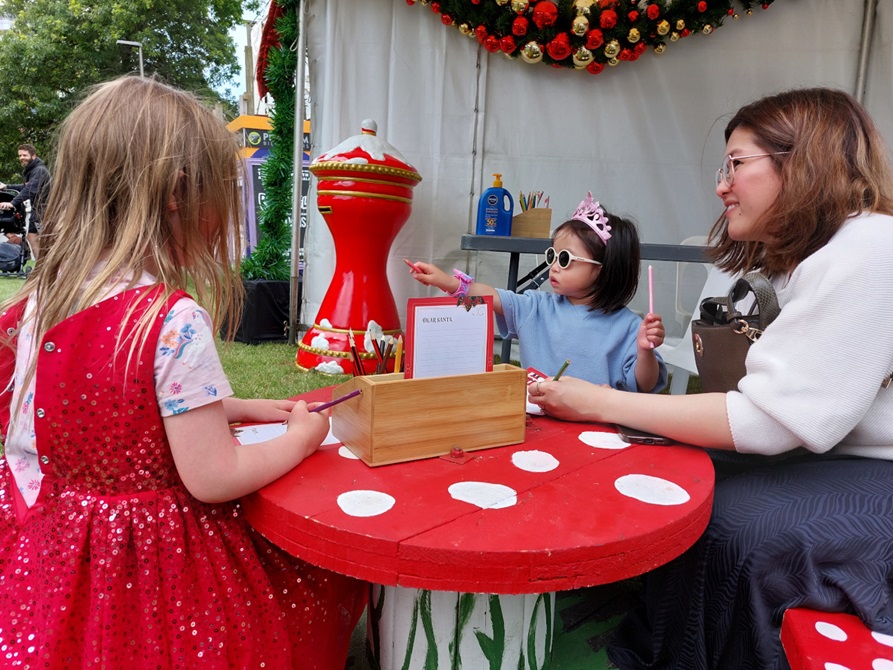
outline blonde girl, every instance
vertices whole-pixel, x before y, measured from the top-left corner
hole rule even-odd
[[[44,220],[41,259],[19,295],[2,311],[0,373],[9,383],[0,398],[0,418],[6,445],[0,500],[3,548],[0,560],[0,645],[21,667],[286,668],[300,661],[303,667],[343,667],[347,639],[362,605],[362,584],[293,561],[283,570],[284,555],[251,534],[232,501],[278,478],[317,450],[327,431],[327,413],[311,413],[304,402],[234,399],[216,353],[213,337],[223,314],[237,314],[240,302],[238,274],[240,204],[238,150],[224,125],[194,97],[150,78],[126,77],[97,86],[62,124],[53,183]],[[284,435],[263,443],[235,448],[227,424],[235,421],[288,422]],[[189,284],[197,300],[184,292]]]

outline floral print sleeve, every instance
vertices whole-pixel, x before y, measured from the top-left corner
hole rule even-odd
[[[211,403],[232,395],[232,389],[224,373],[216,348],[213,328],[208,313],[189,297],[177,301],[166,317],[159,339],[155,357],[155,371],[156,393],[161,416],[166,417],[185,412]]]

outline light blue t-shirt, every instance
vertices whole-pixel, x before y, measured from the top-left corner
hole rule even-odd
[[[637,335],[642,319],[626,307],[609,314],[601,310],[590,310],[588,305],[574,305],[563,296],[534,290],[519,294],[503,289],[497,289],[505,315],[496,315],[496,323],[502,337],[518,339],[522,368],[532,367],[549,376],[555,375],[567,358],[571,361],[566,374],[598,384],[607,384],[616,389],[638,391],[634,367],[637,359]],[[667,382],[667,368],[658,354],[660,370],[658,381],[652,392],[663,390]]]

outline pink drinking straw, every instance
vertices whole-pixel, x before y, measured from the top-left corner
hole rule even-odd
[[[653,266],[649,265],[648,270],[648,278],[649,300],[649,313],[654,313],[654,303],[653,280]]]
[[[654,313],[654,301],[653,278],[653,266],[649,265],[648,268],[648,277],[649,299],[649,313],[652,314]],[[651,342],[651,348],[654,348],[654,344],[655,343]]]

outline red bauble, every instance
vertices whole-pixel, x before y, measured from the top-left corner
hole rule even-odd
[[[592,61],[586,66],[587,71],[594,75],[601,73],[605,68],[604,64],[596,61]]]
[[[616,26],[617,20],[617,16],[616,12],[610,9],[606,9],[601,13],[600,18],[600,24],[601,28],[606,29],[610,29]]]
[[[646,50],[646,44],[643,42],[638,42],[633,48],[633,52],[638,55],[642,55]]]
[[[529,23],[527,17],[518,16],[514,20],[512,24],[512,32],[515,36],[519,37],[523,37],[527,34],[528,28]]]
[[[618,55],[618,59],[622,61],[627,61],[632,60],[633,53],[631,49],[625,48],[620,51]]]
[[[602,31],[597,28],[588,31],[586,38],[586,47],[591,50],[599,49],[604,43],[604,39]]]
[[[551,58],[558,61],[568,57],[571,53],[571,48],[568,35],[567,33],[559,33],[553,40],[546,44],[546,51]]]
[[[554,25],[558,17],[558,9],[554,2],[550,0],[541,0],[535,6],[532,16],[533,21],[539,29]]]
[[[412,6],[415,4],[415,0],[406,0],[406,4],[410,6]]]
[[[483,45],[488,52],[494,53],[500,51],[500,40],[495,36],[491,35],[484,38]]]
[[[478,5],[479,3],[480,5],[481,0],[471,0],[472,4]]]
[[[656,4],[650,4],[646,10],[646,14],[649,19],[653,20],[657,19],[660,14],[660,7]]]
[[[511,36],[505,36],[499,40],[499,46],[501,50],[507,54],[512,54],[516,50],[517,46],[513,37]]]
[[[628,18],[631,23],[633,23],[637,21],[639,17],[639,13],[637,11],[633,10],[628,13]]]
[[[432,2],[430,6],[431,10],[436,13],[440,13],[440,3],[438,2]]]
[[[683,30],[680,32],[681,37],[686,37],[690,35],[691,33],[691,31],[687,28]]]
[[[441,16],[441,20],[443,24],[448,26],[453,24],[453,20],[451,16],[447,14],[442,14]]]
[[[482,24],[475,28],[474,32],[477,39],[482,44],[488,35],[486,26]]]
[[[705,0],[701,0],[697,5],[697,10],[702,13],[706,11],[707,7],[707,4]]]

